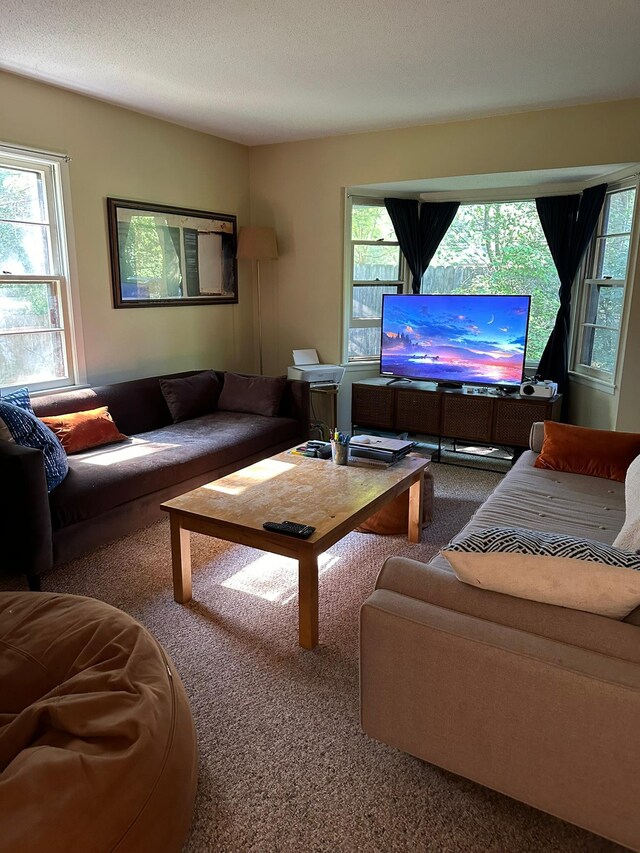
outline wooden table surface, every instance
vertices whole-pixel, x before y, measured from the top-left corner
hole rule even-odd
[[[410,455],[391,466],[370,465],[362,462],[343,466],[334,464],[331,460],[314,459],[283,452],[186,493],[162,504],[162,508],[170,513],[174,593],[175,601],[186,603],[192,597],[189,531],[197,532],[297,559],[299,563],[299,642],[305,648],[313,648],[318,642],[318,578],[317,557],[400,493],[410,488],[408,535],[411,542],[420,542],[424,475],[430,459]],[[286,520],[311,525],[317,528],[309,539],[303,540],[263,530],[263,522]]]

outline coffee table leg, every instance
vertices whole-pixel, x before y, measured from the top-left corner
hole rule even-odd
[[[418,479],[409,488],[408,538],[411,543],[420,543],[422,535],[423,502],[424,488],[424,471],[421,471]]]
[[[313,649],[318,643],[318,571],[317,556],[310,554],[299,555],[299,645],[306,649]]]
[[[175,602],[186,604],[192,597],[191,561],[190,546],[190,531],[182,527],[180,517],[174,513],[170,513],[170,527],[174,598]]]

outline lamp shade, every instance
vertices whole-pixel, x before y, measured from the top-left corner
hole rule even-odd
[[[278,255],[275,230],[270,227],[245,226],[240,228],[238,242],[236,258],[240,259],[261,260],[276,259]]]

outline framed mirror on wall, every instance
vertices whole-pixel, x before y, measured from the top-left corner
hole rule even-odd
[[[111,198],[107,198],[108,226],[114,308],[238,303],[237,266],[236,260],[237,228],[236,216]]]

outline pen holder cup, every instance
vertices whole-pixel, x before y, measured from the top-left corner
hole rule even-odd
[[[331,439],[332,460],[336,465],[345,465],[348,463],[349,445],[345,443],[341,443]]]

